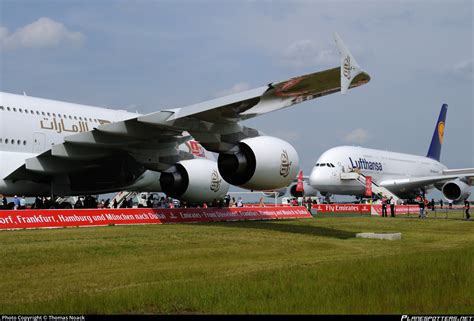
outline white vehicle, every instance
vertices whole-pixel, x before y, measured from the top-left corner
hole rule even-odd
[[[363,85],[370,80],[369,75],[362,71],[336,33],[335,40],[341,54],[341,66],[267,85],[254,89],[185,107],[163,110],[143,115],[121,111],[7,93],[0,93],[0,193],[8,195],[73,195],[98,194],[118,191],[165,192],[168,196],[191,202],[206,202],[222,198],[226,195],[230,184],[253,190],[271,190],[287,186],[295,177],[299,168],[299,159],[294,147],[279,138],[266,136],[257,130],[242,125],[241,121],[294,105],[301,102]],[[209,157],[209,151],[219,154],[217,162]]]
[[[365,192],[365,177],[371,176],[373,182],[372,187],[389,197],[392,192],[396,197],[405,198],[412,198],[425,193],[430,189],[434,187],[442,191],[445,198],[454,202],[466,200],[470,194],[470,188],[473,184],[474,176],[474,168],[454,169],[449,169],[439,161],[443,139],[447,109],[447,105],[443,104],[426,157],[385,151],[360,147],[344,146],[336,147],[328,150],[321,155],[311,173],[310,178],[311,186],[326,195],[330,194],[364,196]]]

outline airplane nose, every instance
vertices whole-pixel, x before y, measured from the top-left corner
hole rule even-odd
[[[326,169],[314,168],[311,173],[310,176],[309,181],[310,185],[316,189],[320,189],[324,188],[324,186],[333,184],[332,183],[331,174],[332,171],[330,171]]]
[[[322,174],[320,170],[316,168],[314,168],[311,173],[310,175],[309,182],[311,186],[316,187],[318,186],[318,183],[320,183],[322,179],[321,174]]]

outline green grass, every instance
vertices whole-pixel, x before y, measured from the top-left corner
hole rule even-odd
[[[197,224],[129,226],[12,231],[0,232],[0,314],[31,314],[190,313],[321,313],[474,314],[474,242],[473,223],[461,220],[426,220],[395,218],[359,217],[319,218],[315,219]],[[354,238],[356,232],[391,232],[402,232],[402,241],[390,241]]]

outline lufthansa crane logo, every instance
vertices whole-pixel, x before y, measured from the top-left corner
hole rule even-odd
[[[351,77],[351,67],[350,56],[346,56],[344,60],[343,67],[343,73],[344,77],[346,77],[349,81]]]
[[[445,126],[444,121],[443,123],[442,121],[438,123],[438,137],[441,145],[443,142],[444,130]]]
[[[215,169],[214,169],[211,175],[211,179],[210,190],[214,192],[218,192],[219,191],[222,179],[220,179],[218,171]]]
[[[281,156],[280,175],[284,177],[286,177],[289,175],[290,169],[292,163],[289,159],[289,158],[288,154],[286,150],[283,150]]]

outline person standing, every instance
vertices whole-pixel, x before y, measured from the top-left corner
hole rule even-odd
[[[389,201],[391,213],[391,217],[395,217],[395,201],[394,201],[392,196],[391,196]]]
[[[20,202],[19,209],[26,209],[26,201],[25,196],[22,196],[22,197],[19,202]]]
[[[466,217],[467,220],[471,219],[470,218],[469,210],[470,208],[470,202],[467,200],[466,199],[464,203],[465,207],[464,205]]]
[[[384,196],[382,196],[382,217],[387,217],[387,198]]]
[[[2,205],[4,209],[7,209],[7,205],[8,203],[7,199],[3,194],[2,196]]]
[[[41,198],[37,196],[35,197],[34,208],[37,209],[41,209],[43,206],[43,202]]]
[[[237,207],[243,207],[243,202],[241,197],[239,197],[237,201]]]
[[[312,201],[310,197],[308,197],[307,200],[306,204],[308,212],[311,214],[312,214]]]
[[[18,210],[20,206],[20,201],[17,195],[15,195],[14,198],[14,208],[12,209],[17,210]]]
[[[441,198],[439,202],[440,206],[440,209],[443,209],[443,201]]]
[[[424,219],[425,219],[425,202],[423,198],[421,198],[419,202],[419,209],[420,213],[419,218]]]

